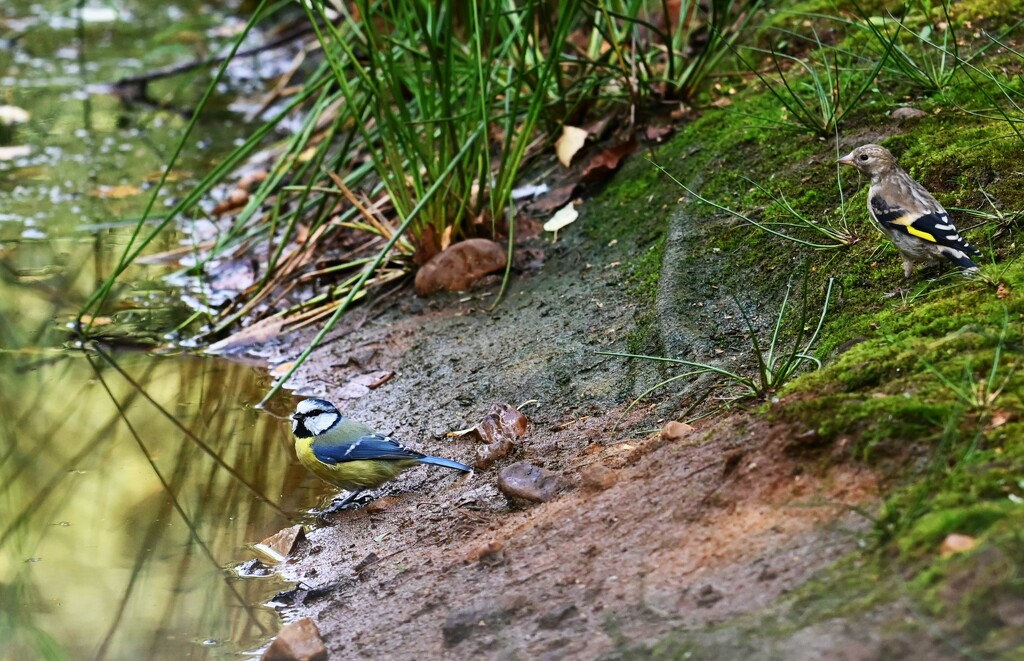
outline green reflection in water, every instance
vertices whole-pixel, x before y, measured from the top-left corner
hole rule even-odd
[[[238,578],[231,568],[253,556],[246,546],[281,529],[313,499],[317,485],[294,463],[286,421],[250,408],[267,389],[261,369],[189,356],[162,356],[105,349],[65,351],[66,324],[120,256],[132,228],[120,220],[139,216],[149,193],[146,189],[172,151],[185,120],[176,111],[128,107],[90,87],[138,71],[194,57],[212,28],[230,22],[221,7],[194,0],[96,2],[98,21],[80,26],[67,17],[76,2],[5,0],[0,3],[0,102],[28,109],[30,122],[0,136],[0,143],[28,146],[30,155],[0,161],[0,660],[107,658],[228,658],[258,645],[277,629],[275,614],[261,605],[281,587],[272,580]],[[106,325],[121,345],[175,325],[184,314],[157,267],[139,267],[127,275]],[[236,119],[224,114],[204,120],[186,157],[179,164],[165,197],[182,196],[245,129]],[[163,82],[150,91],[178,106],[191,104],[204,82],[199,74]],[[180,238],[168,236],[153,251],[178,247]]]

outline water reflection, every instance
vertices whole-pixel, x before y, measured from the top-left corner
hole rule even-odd
[[[52,646],[75,658],[173,658],[202,648],[212,653],[254,646],[276,629],[274,613],[255,606],[280,586],[233,577],[229,568],[252,555],[245,546],[291,523],[286,513],[303,508],[302,472],[293,468],[287,427],[278,420],[248,407],[264,392],[257,370],[242,366],[188,357],[112,356],[98,352],[47,364],[48,358],[28,358],[13,370],[6,359],[0,404],[6,415],[0,461],[0,566],[8,656],[33,658]],[[222,649],[203,646],[203,641],[220,641]]]
[[[2,139],[29,151],[0,162],[0,659],[133,658],[216,658],[257,646],[278,628],[274,612],[261,606],[280,586],[267,579],[240,579],[231,569],[253,555],[245,546],[279,530],[314,500],[314,484],[294,462],[286,421],[252,409],[267,388],[261,369],[188,356],[160,356],[124,348],[150,345],[185,316],[158,267],[139,267],[128,273],[99,327],[110,330],[107,345],[68,351],[67,323],[119,258],[133,228],[122,220],[140,216],[150,186],[173,151],[185,120],[173,111],[129,108],[113,97],[85,91],[143,68],[194,57],[197,39],[231,20],[197,0],[121,0],[116,15],[79,27],[65,1],[4,0],[0,5],[0,102],[26,109],[32,119]],[[224,115],[196,128],[195,142],[181,159],[160,204],[187,193],[216,157],[244,133],[245,127]],[[187,77],[159,85],[154,92],[187,107],[203,85]],[[179,237],[165,236],[151,251],[178,247]]]

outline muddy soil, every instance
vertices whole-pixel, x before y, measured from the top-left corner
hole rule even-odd
[[[580,220],[554,245],[535,238],[526,248],[544,251],[544,265],[516,276],[503,303],[488,312],[498,285],[423,301],[407,290],[355,314],[297,375],[298,393],[332,398],[345,413],[428,452],[472,463],[476,446],[471,436],[450,440],[444,434],[476,423],[494,402],[521,403],[532,424],[515,455],[466,478],[426,466],[408,472],[368,507],[334,514],[331,525],[315,530],[282,572],[302,583],[286,600],[285,620],[309,615],[318,623],[333,658],[396,659],[435,658],[556,659],[631,656],[676,631],[698,632],[764,609],[857,546],[868,523],[851,508],[878,502],[877,476],[852,462],[824,460],[794,451],[791,440],[807,430],[765,423],[763,415],[740,411],[703,420],[683,438],[663,439],[656,431],[680,402],[638,406],[619,420],[634,394],[653,384],[658,375],[595,351],[621,349],[641,310],[623,275],[646,246],[626,241],[613,245],[587,237],[585,205]],[[498,469],[524,459],[564,477],[566,487],[553,501],[525,506],[509,502],[496,488]],[[713,357],[724,314],[692,315],[685,324],[662,324],[670,346],[702,346]],[[700,283],[703,308],[730,308],[733,304],[707,273]],[[677,265],[687,242],[671,239]],[[679,302],[663,301],[662,309],[685,310]],[[859,658],[869,658],[878,648],[867,644]],[[367,392],[370,373],[383,384]],[[662,299],[675,291],[662,280]],[[808,642],[831,639],[810,631]],[[790,637],[798,650],[815,649]],[[676,226],[669,237],[687,236]]]

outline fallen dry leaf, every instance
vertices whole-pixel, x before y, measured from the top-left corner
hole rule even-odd
[[[1005,283],[1000,282],[997,287],[996,293],[998,299],[1003,299],[1010,295],[1010,290]]]
[[[135,196],[141,194],[142,190],[135,185],[127,184],[121,184],[110,186],[102,186],[90,192],[90,196],[105,199],[121,199]]]
[[[947,556],[958,553],[969,551],[975,547],[979,542],[976,538],[966,535],[955,533],[950,533],[943,541],[940,547],[940,555]]]
[[[20,124],[27,123],[30,118],[30,114],[22,108],[11,105],[0,105],[0,126],[12,126],[16,124]]]
[[[14,146],[0,146],[0,161],[8,161],[27,156],[31,153],[31,147],[27,145],[18,145]]]
[[[543,228],[545,231],[557,233],[558,230],[570,224],[576,220],[579,215],[574,206],[573,202],[569,202],[568,204],[557,211],[548,221],[544,223]]]
[[[230,192],[226,198],[216,205],[213,209],[213,214],[218,216],[233,210],[243,207],[249,201],[250,197],[249,193],[245,189],[239,188],[235,188]]]
[[[618,168],[625,157],[636,151],[637,143],[632,139],[624,143],[603,150],[591,158],[584,167],[581,177],[582,180],[588,183],[595,183],[608,177]]]
[[[565,167],[569,167],[573,156],[583,147],[588,135],[587,130],[576,127],[564,125],[562,134],[555,143],[556,153],[559,160]]]

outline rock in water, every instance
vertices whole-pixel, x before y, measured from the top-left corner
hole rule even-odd
[[[303,618],[284,626],[274,640],[261,657],[261,661],[327,661],[328,656],[326,647],[322,640],[317,626],[310,618]]]

